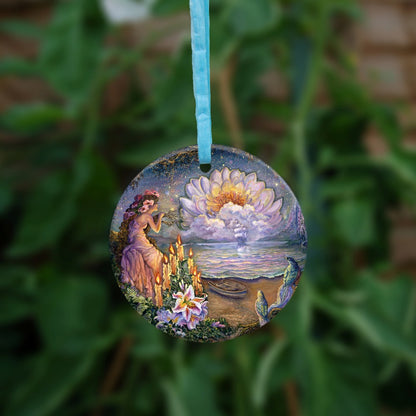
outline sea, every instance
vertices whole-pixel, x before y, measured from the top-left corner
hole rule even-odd
[[[252,242],[248,244],[240,246],[236,243],[194,243],[191,245],[184,244],[186,253],[191,246],[193,250],[195,263],[201,272],[203,278],[211,279],[234,278],[246,280],[253,280],[260,277],[273,278],[282,275],[288,265],[287,256],[294,258],[303,271],[306,259],[306,249],[298,244],[292,244],[287,241],[263,241],[259,242]]]

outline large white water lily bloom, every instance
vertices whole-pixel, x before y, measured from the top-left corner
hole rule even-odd
[[[209,178],[202,176],[197,179],[191,179],[185,189],[186,197],[180,198],[182,224],[187,230],[184,236],[191,235],[205,240],[222,241],[235,241],[242,243],[276,236],[279,231],[278,225],[282,221],[281,210],[283,198],[276,199],[275,191],[271,188],[267,188],[263,181],[258,180],[255,172],[247,174],[237,169],[232,170],[225,168],[220,171],[215,169]]]

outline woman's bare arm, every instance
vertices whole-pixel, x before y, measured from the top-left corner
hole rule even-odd
[[[149,214],[143,214],[142,217],[146,217],[145,218],[148,224],[154,232],[158,233],[160,230],[161,226],[161,222],[164,215],[164,213],[160,213],[158,219],[157,224],[155,224],[153,217]]]

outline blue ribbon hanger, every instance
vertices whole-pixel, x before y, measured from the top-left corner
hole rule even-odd
[[[211,164],[211,158],[212,133],[211,126],[211,106],[210,83],[210,66],[209,43],[209,0],[190,0],[191,30],[192,56],[193,78],[193,83],[196,106],[197,135],[198,151],[198,155],[200,164]]]

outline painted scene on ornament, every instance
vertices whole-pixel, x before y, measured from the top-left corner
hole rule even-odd
[[[249,332],[266,324],[287,304],[297,287],[306,260],[307,238],[303,216],[295,196],[281,177],[262,161],[242,151],[224,146],[213,145],[211,169],[205,173],[200,169],[196,145],[170,154],[149,165],[131,182],[120,199],[112,221],[110,236],[113,269],[120,288],[132,306],[152,324],[167,334],[198,342],[213,342],[230,339]]]

